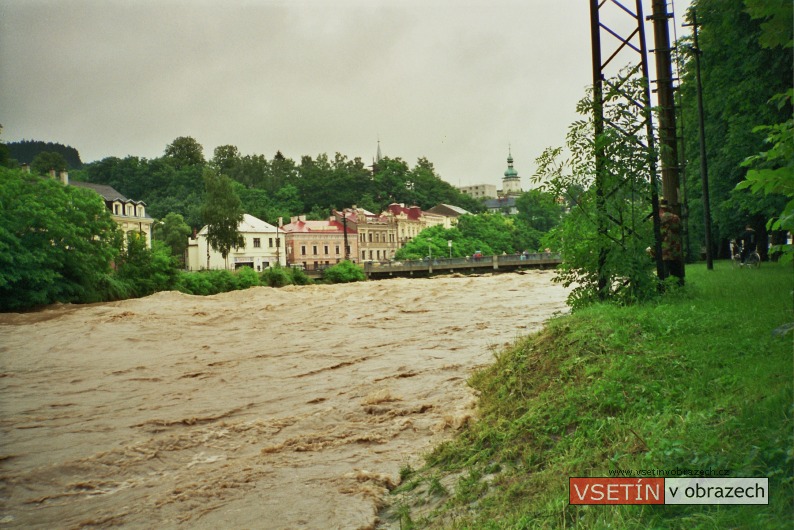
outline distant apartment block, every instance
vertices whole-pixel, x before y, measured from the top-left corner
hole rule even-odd
[[[496,198],[497,196],[497,189],[496,185],[484,184],[477,185],[458,187],[458,190],[465,194],[477,199]]]

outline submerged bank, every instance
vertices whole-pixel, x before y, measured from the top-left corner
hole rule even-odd
[[[403,466],[401,485],[391,494],[389,506],[381,514],[381,528],[784,528],[790,528],[794,487],[792,426],[794,373],[792,367],[792,331],[786,325],[794,320],[792,297],[794,282],[791,268],[767,263],[758,270],[738,270],[719,262],[714,272],[700,265],[687,267],[687,288],[656,303],[631,307],[597,306],[551,321],[544,330],[500,353],[496,363],[473,376],[469,382],[479,393],[478,418],[453,439],[436,446],[421,466]],[[578,506],[568,505],[568,477],[607,476],[618,471],[650,470],[728,470],[730,477],[769,477],[770,504],[766,506]]]

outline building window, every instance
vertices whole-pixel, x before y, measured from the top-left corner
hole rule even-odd
[[[371,249],[369,252],[369,257],[371,261],[373,258],[373,252]]]
[[[373,242],[373,240],[372,233],[369,233],[369,242]]]
[[[366,258],[366,251],[362,251],[362,260],[365,260]]]
[[[318,253],[318,248],[315,244],[313,247],[313,254],[316,256]]]
[[[253,238],[253,247],[256,248],[260,248],[261,246],[261,242],[260,238]]]
[[[324,247],[324,254],[327,255],[329,254],[329,247],[330,246],[326,245]]]
[[[119,215],[119,204],[114,204],[114,213],[115,215]]]
[[[273,246],[273,238],[269,238],[269,247],[272,248]]]
[[[340,253],[340,249],[339,245],[336,245],[335,250],[336,255],[339,255]]]
[[[301,247],[301,255],[306,255],[306,247],[307,246],[303,245]]]

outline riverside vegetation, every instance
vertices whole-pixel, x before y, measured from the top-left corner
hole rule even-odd
[[[612,304],[596,304],[550,321],[543,331],[519,341],[496,356],[495,363],[472,376],[468,384],[479,394],[478,420],[464,428],[456,438],[433,449],[419,470],[406,464],[401,471],[401,485],[393,491],[389,506],[380,516],[392,528],[510,528],[792,528],[791,507],[794,500],[794,455],[792,440],[792,292],[794,281],[790,265],[766,264],[759,270],[733,270],[727,262],[717,262],[713,272],[698,264],[687,268],[687,285],[649,303],[625,307]],[[608,476],[611,469],[728,469],[731,477],[769,477],[769,506],[577,506],[568,504],[568,478],[572,476]]]

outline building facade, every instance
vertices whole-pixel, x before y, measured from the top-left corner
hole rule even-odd
[[[375,214],[362,208],[357,208],[354,204],[352,208],[346,209],[342,212],[334,211],[334,218],[341,223],[345,218],[348,227],[353,227],[357,233],[357,256],[360,261],[386,261],[393,258],[396,250],[400,248],[397,237],[397,223],[393,216],[386,214]]]
[[[307,270],[315,270],[336,264],[348,257],[352,262],[357,262],[358,248],[358,234],[355,226],[351,223],[345,223],[333,217],[326,220],[306,220],[305,216],[291,217],[291,222],[281,227],[285,234],[287,261],[290,266],[299,266]]]
[[[247,265],[257,271],[278,265],[286,266],[286,251],[284,234],[282,230],[248,214],[244,214],[243,219],[238,225],[238,231],[246,241],[244,246],[232,249],[225,260],[221,253],[210,246],[207,240],[208,226],[204,227],[188,241],[188,256],[187,265],[189,270],[216,269],[236,269]]]
[[[146,212],[146,205],[144,201],[129,199],[110,186],[76,181],[70,182],[67,171],[62,171],[59,176],[63,184],[92,190],[101,196],[113,219],[125,234],[136,233],[145,238],[147,247],[151,249],[152,241],[152,228],[154,220]],[[53,171],[50,176],[55,176]]]
[[[495,185],[487,184],[479,184],[477,185],[458,187],[458,190],[465,194],[477,199],[495,198],[497,195],[497,188]]]

